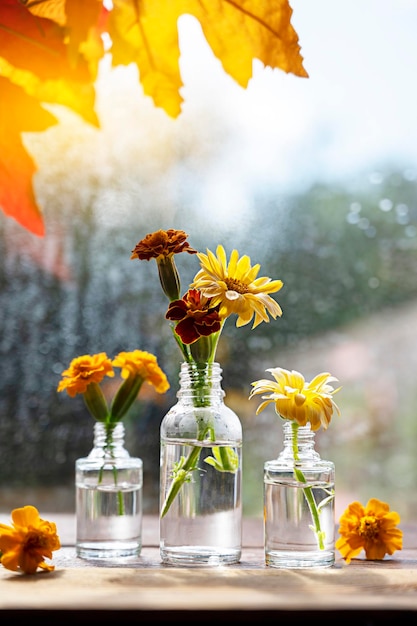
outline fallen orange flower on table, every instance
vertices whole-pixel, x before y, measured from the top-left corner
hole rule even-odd
[[[392,555],[397,550],[402,550],[402,531],[396,527],[400,522],[400,516],[397,512],[391,511],[389,505],[377,499],[371,498],[365,507],[360,503],[355,501],[349,505],[340,518],[339,532],[340,536],[335,545],[347,564],[364,549],[366,558],[370,560],[382,560],[386,554]]]
[[[53,551],[60,549],[61,545],[56,530],[56,525],[52,522],[41,519],[38,511],[34,506],[28,505],[21,508],[14,509],[11,514],[13,525],[0,524],[0,563],[6,568],[13,571],[20,571],[26,574],[35,574],[38,567],[46,571],[54,571],[54,566],[46,563],[44,559],[46,557],[51,559]]]

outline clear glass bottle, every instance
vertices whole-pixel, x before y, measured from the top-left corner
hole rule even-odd
[[[86,559],[115,559],[139,555],[142,547],[142,512],[143,464],[141,459],[132,457],[124,446],[124,424],[120,421],[107,431],[104,423],[96,422],[94,428],[94,446],[88,457],[78,459],[75,466],[76,472],[76,555]]]
[[[177,394],[178,402],[168,412],[161,423],[160,494],[160,551],[162,562],[170,565],[189,566],[196,565],[216,566],[237,563],[241,556],[242,530],[242,506],[241,491],[242,469],[242,428],[239,418],[224,402],[225,393],[221,386],[221,369],[218,363],[206,364],[182,363],[180,375],[180,388]]]
[[[334,504],[335,468],[332,462],[321,459],[314,447],[315,434],[310,428],[310,424],[301,427],[295,422],[285,420],[284,425],[284,447],[277,459],[266,462],[264,466],[264,533],[266,565],[279,568],[329,567],[335,563],[335,529]]]

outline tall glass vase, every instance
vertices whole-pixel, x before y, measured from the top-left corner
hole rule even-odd
[[[242,474],[242,429],[240,421],[236,414],[224,404],[224,392],[221,385],[221,370],[218,363],[183,363],[180,372],[180,388],[177,394],[178,401],[168,412],[161,423],[160,506],[160,551],[162,562],[170,565],[185,566],[199,565],[214,566],[237,563],[241,556],[242,514],[241,484]]]
[[[143,464],[141,459],[132,457],[124,446],[124,426],[121,421],[109,427],[100,422],[96,422],[94,428],[94,446],[89,455],[76,461],[76,555],[86,559],[115,559],[139,555],[142,547],[142,515]]]
[[[264,466],[264,532],[266,565],[281,568],[294,568],[327,567],[333,565],[335,558],[335,538],[334,493],[335,469],[331,461],[322,460],[314,447],[315,434],[310,428],[310,424],[301,427],[294,421],[285,421],[283,426],[284,430],[284,447],[277,459],[266,462]]]

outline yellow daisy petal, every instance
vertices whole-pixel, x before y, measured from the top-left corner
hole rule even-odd
[[[334,409],[340,416],[340,411],[332,396],[341,388],[335,389],[328,383],[338,380],[328,373],[318,374],[311,382],[307,383],[302,374],[294,370],[290,372],[282,368],[271,368],[265,371],[269,371],[276,382],[263,379],[253,382],[249,399],[261,394],[263,402],[257,410],[257,414],[271,402],[275,404],[275,412],[284,419],[296,421],[301,427],[309,423],[314,432],[322,426],[325,430],[329,426]]]
[[[223,320],[233,314],[237,315],[236,327],[244,326],[253,320],[252,329],[262,322],[269,322],[269,315],[274,319],[282,315],[282,310],[276,301],[271,298],[269,294],[279,291],[283,285],[282,281],[264,277],[256,278],[260,269],[260,265],[251,265],[250,257],[246,255],[240,257],[237,250],[233,249],[228,261],[223,245],[217,245],[215,256],[209,249],[206,254],[198,253],[201,268],[194,278],[189,288],[199,289],[205,297],[212,298],[212,307],[219,306],[219,315]]]

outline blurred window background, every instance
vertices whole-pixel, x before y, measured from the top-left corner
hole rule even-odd
[[[134,245],[150,231],[172,228],[185,230],[191,245],[203,252],[223,243],[228,256],[233,248],[261,265],[260,275],[283,280],[284,288],[274,296],[284,310],[282,318],[255,328],[235,329],[233,317],[227,321],[218,352],[227,403],[241,416],[244,432],[244,514],[262,515],[263,463],[280,453],[282,426],[272,407],[255,417],[258,401],[247,401],[251,382],[266,376],[265,369],[279,366],[300,371],[308,380],[321,371],[331,372],[343,387],[335,398],[343,414],[334,416],[328,431],[317,433],[317,451],[336,464],[337,510],[351,501],[377,497],[388,502],[405,520],[417,516],[417,270],[417,90],[415,79],[417,61],[417,2],[413,0],[353,0],[346,2],[292,0],[293,24],[298,34],[308,80],[254,64],[254,77],[245,91],[227,76],[205,42],[199,23],[185,15],[180,21],[183,112],[176,121],[143,96],[134,66],[112,70],[103,62],[98,83],[97,113],[102,127],[94,128],[66,110],[50,107],[62,122],[43,133],[26,134],[24,141],[39,166],[34,181],[37,199],[44,212],[46,235],[39,239],[2,214],[0,218],[0,348],[0,509],[32,503],[45,511],[74,511],[74,462],[92,448],[93,424],[80,395],[74,399],[56,390],[62,371],[76,355],[106,351],[109,356],[137,348],[153,352],[170,380],[171,390],[161,397],[144,386],[126,421],[128,451],[144,460],[145,513],[158,512],[159,426],[165,412],[176,400],[180,354],[164,316],[168,304],[159,285],[156,263],[129,259]],[[177,256],[184,292],[198,269],[196,256]]]

